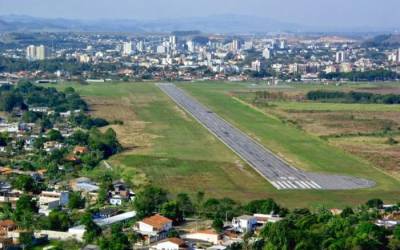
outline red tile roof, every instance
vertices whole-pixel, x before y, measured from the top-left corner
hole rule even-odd
[[[169,219],[165,217],[158,214],[155,215],[150,217],[148,217],[142,220],[143,223],[153,226],[156,229],[161,229],[168,223],[172,223],[172,220]]]

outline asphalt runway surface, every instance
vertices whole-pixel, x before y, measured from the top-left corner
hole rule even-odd
[[[376,184],[371,181],[364,179],[347,176],[304,172],[290,165],[289,164],[243,132],[236,128],[196,100],[181,89],[170,83],[158,83],[158,87],[178,105],[188,113],[213,134],[228,147],[244,160],[273,185],[276,189],[311,189],[342,190],[355,189],[372,187]]]

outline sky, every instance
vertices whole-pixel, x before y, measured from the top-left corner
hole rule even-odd
[[[154,19],[198,17],[203,17],[212,15],[231,14],[267,17],[279,21],[307,25],[333,27],[337,26],[354,27],[400,27],[400,0],[0,0],[0,15],[9,15],[13,14],[52,18],[89,19]]]

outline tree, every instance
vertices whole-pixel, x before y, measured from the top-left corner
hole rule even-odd
[[[90,213],[85,213],[82,217],[80,221],[85,227],[85,231],[86,230],[83,237],[86,243],[90,243],[94,241],[97,237],[101,235],[102,231],[100,227],[94,222]]]
[[[372,200],[368,200],[366,203],[366,205],[370,208],[375,208],[380,209],[382,208],[384,203],[383,202],[381,199],[370,199]]]
[[[179,193],[177,196],[177,203],[182,213],[183,218],[188,215],[194,212],[194,208],[193,204],[188,194],[184,193]]]
[[[71,224],[70,216],[65,212],[64,211],[60,211],[54,210],[55,211],[51,211],[48,217],[49,224],[49,228],[50,230],[61,231],[67,231]]]
[[[100,247],[100,249],[105,250],[127,250],[132,249],[131,246],[130,242],[126,234],[122,233],[121,233],[123,228],[121,224],[116,224],[112,226],[111,231],[111,236],[109,237],[105,237],[101,238],[99,243]]]
[[[73,209],[81,209],[85,207],[85,199],[81,197],[81,193],[77,192],[71,192],[69,195],[68,208]]]
[[[18,175],[13,181],[13,186],[17,189],[24,190],[22,191],[37,192],[38,190],[38,186],[32,177],[27,175]]]
[[[60,141],[60,143],[63,139],[62,135],[61,135],[60,131],[53,129],[51,129],[47,134],[48,139],[51,141]]]
[[[223,221],[219,218],[215,218],[212,223],[212,228],[217,232],[222,232],[223,230],[224,225]]]
[[[171,201],[164,203],[161,207],[161,211],[160,211],[162,215],[174,221],[174,222],[179,224],[180,223],[183,221],[183,214],[179,206],[176,201]]]
[[[155,212],[160,211],[161,205],[166,202],[167,202],[167,193],[163,190],[159,188],[153,187],[147,187],[142,191],[138,193],[137,194],[134,203],[138,216],[139,217],[144,217],[152,214]]]

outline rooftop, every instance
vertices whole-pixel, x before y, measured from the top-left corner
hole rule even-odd
[[[143,223],[153,226],[154,228],[161,229],[165,224],[170,223],[173,221],[165,217],[158,214],[157,214],[150,217],[148,217],[142,220]]]

